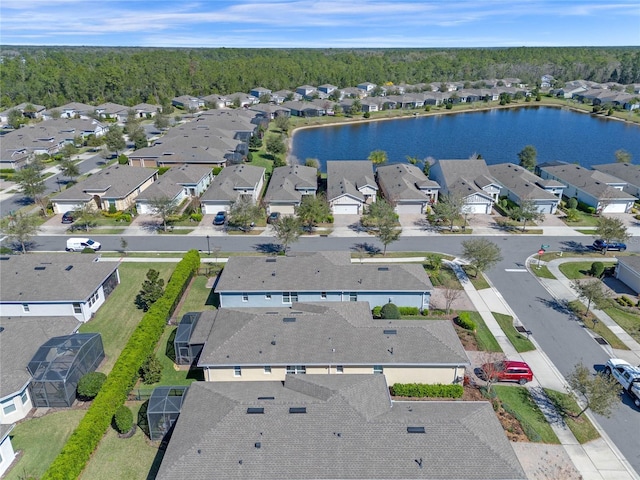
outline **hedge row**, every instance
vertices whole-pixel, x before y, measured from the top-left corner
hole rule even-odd
[[[461,312],[455,320],[456,323],[461,327],[467,330],[474,331],[478,328],[473,320],[472,320],[469,312]]]
[[[458,398],[462,397],[464,390],[462,385],[456,384],[420,384],[416,383],[408,384],[402,384],[396,383],[391,388],[392,395],[406,397],[426,397],[449,398]]]
[[[405,306],[405,307],[400,306],[401,307],[398,307],[399,311],[402,316],[415,316],[420,314],[420,311],[418,307],[409,307]]]
[[[191,278],[198,268],[200,263],[199,253],[195,250],[191,250],[183,258],[176,267],[161,298],[155,302],[144,316],[132,334],[99,393],[60,453],[45,473],[41,480],[67,480],[77,478],[82,472],[91,455],[106,432],[118,407],[124,404],[128,394],[138,378],[138,371],[148,357],[152,353],[162,334],[166,324],[175,309]]]

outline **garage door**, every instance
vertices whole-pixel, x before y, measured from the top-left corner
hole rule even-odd
[[[334,215],[347,214],[355,215],[359,214],[359,205],[334,205],[332,209]]]
[[[423,213],[423,207],[422,203],[417,203],[415,204],[400,204],[396,206],[396,213],[401,214],[419,214]]]
[[[219,212],[220,211],[226,211],[228,210],[228,206],[223,204],[205,204],[204,203],[203,208],[205,214],[215,214]]]
[[[603,212],[606,213],[625,213],[626,211],[627,204],[626,202],[624,203],[611,203],[607,205],[603,208]]]
[[[491,212],[489,211],[488,210],[488,205],[486,204],[466,204],[466,208],[468,212],[468,213],[475,214],[487,214]]]

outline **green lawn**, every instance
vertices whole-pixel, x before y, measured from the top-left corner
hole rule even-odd
[[[479,349],[483,351],[496,352],[502,352],[502,349],[493,335],[484,322],[481,316],[478,312],[470,311],[471,319],[475,322],[477,329],[474,335],[476,339]]]
[[[180,308],[177,315],[179,319],[185,314],[189,312],[196,312],[205,310],[209,310],[214,308],[212,288],[207,288],[208,277],[200,275],[193,279]]]
[[[475,269],[469,265],[463,265],[462,267],[471,282],[476,289],[476,290],[480,290],[490,288],[489,284],[486,280],[482,272],[477,273],[477,277],[473,277],[476,273]]]
[[[19,423],[11,433],[12,442],[14,450],[24,451],[18,463],[3,477],[7,480],[22,480],[28,478],[38,478],[43,474],[54,459],[59,453],[69,437],[79,423],[86,411],[66,409],[62,411],[51,413],[39,418],[35,418]]]
[[[531,269],[531,270],[537,277],[551,279],[556,279],[556,277],[551,273],[546,265],[542,265],[538,266],[534,264]]]
[[[106,373],[110,371],[133,331],[143,316],[144,312],[135,306],[134,301],[146,276],[147,271],[151,268],[158,270],[166,282],[175,267],[174,263],[121,263],[119,269],[121,282],[98,311],[94,318],[80,327],[80,332],[84,333],[91,332],[99,332],[102,337],[106,357],[99,370]]]
[[[535,347],[531,341],[524,335],[517,331],[513,325],[513,319],[511,316],[493,312],[492,314],[502,329],[513,345],[516,351],[520,353],[535,350]]]
[[[538,407],[532,399],[527,389],[523,387],[501,386],[492,386],[493,389],[503,405],[503,408],[517,418],[530,441],[540,443],[559,444],[560,442],[550,425]]]
[[[619,325],[630,335],[637,341],[640,342],[640,315],[625,311],[619,308],[612,306],[604,309],[605,312]]]
[[[580,227],[593,227],[597,226],[597,224],[599,217],[595,215],[586,213],[578,210],[578,217],[577,221],[573,222],[568,222],[565,217],[560,217],[568,226],[573,227],[579,226]]]
[[[590,269],[593,262],[591,261],[584,262],[566,262],[559,265],[559,270],[569,279],[581,279],[589,276]],[[606,268],[610,267],[615,266],[616,262],[602,262]]]
[[[624,350],[629,350],[629,348],[605,325],[601,322],[594,323],[595,317],[592,312],[589,312],[588,316],[584,316],[587,307],[578,300],[575,300],[569,303],[569,307],[579,318],[584,324],[588,328],[603,338],[614,348]]]
[[[581,411],[581,409],[573,397],[567,394],[553,390],[544,388],[545,392],[562,416],[570,430],[572,431],[579,443],[583,444],[601,437],[588,418],[584,415],[577,418],[571,417]]]
[[[83,480],[97,480],[104,479],[107,471],[110,479],[144,480],[155,478],[160,463],[157,457],[159,450],[148,441],[144,432],[139,427],[132,438],[121,439],[113,428],[109,428],[107,432],[101,441],[82,474],[79,478]],[[135,422],[138,417],[138,412],[143,402],[128,402],[127,405],[133,410]]]

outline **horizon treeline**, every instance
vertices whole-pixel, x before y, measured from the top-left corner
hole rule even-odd
[[[486,79],[517,78],[531,85],[538,84],[542,75],[551,73],[561,86],[567,81],[579,79],[601,82],[615,81],[623,84],[640,83],[640,47],[598,47],[439,49],[264,49],[206,48],[200,49],[109,47],[31,47],[5,46],[0,49],[0,107],[7,108],[25,102],[43,105],[50,108],[74,101],[97,105],[106,102],[133,105],[141,102],[168,105],[173,97],[185,94],[199,96],[245,92],[259,86],[275,91],[284,89],[293,90],[298,86],[308,84],[316,86],[327,83],[343,88],[367,81],[379,84],[390,82],[412,84],[451,81],[476,81]]]

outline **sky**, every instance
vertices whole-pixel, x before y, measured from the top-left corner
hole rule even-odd
[[[36,45],[174,47],[309,48],[438,48],[564,46],[640,46],[640,0],[315,0],[127,0],[1,0],[0,5],[0,45]]]

